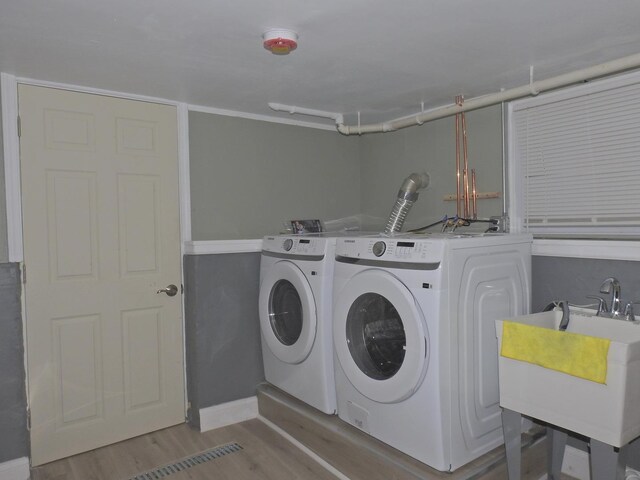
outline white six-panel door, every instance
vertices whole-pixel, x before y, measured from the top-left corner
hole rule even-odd
[[[171,297],[157,290],[181,282],[176,107],[32,86],[19,86],[21,168],[26,282],[25,286],[27,351],[31,417],[31,439],[32,465],[37,465],[184,421],[183,345],[180,291]]]

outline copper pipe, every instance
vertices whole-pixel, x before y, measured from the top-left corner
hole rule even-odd
[[[455,117],[456,127],[455,127],[456,159],[456,216],[459,217],[460,215],[460,206],[461,202],[460,191],[460,159],[459,136],[459,122],[460,124],[459,114],[456,114]]]
[[[460,165],[460,115],[459,113],[455,115],[456,128],[455,126],[456,157],[456,216],[460,218],[461,212],[461,203],[462,203],[460,187],[461,178]],[[455,100],[456,104],[461,105],[462,103],[462,96],[456,96]]]
[[[468,181],[468,175],[467,171],[463,168],[462,173],[463,191],[464,189],[463,196],[463,214],[462,218],[468,219],[468,210],[467,201],[466,203],[467,198],[464,193],[467,189]]]
[[[467,138],[466,129],[466,121],[465,114],[463,111],[461,114],[461,118],[463,141],[463,158],[464,164],[463,168],[464,188],[464,217],[469,219],[470,211],[470,187],[469,183],[468,160]]]
[[[471,179],[472,197],[471,195],[472,203],[472,217],[475,221],[478,217],[477,216],[477,201],[476,178],[476,173],[475,169],[471,169]]]

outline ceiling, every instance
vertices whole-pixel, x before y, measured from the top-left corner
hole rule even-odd
[[[386,0],[181,0],[2,0],[0,7],[0,71],[22,77],[163,98],[203,106],[262,115],[289,117],[269,109],[268,101],[346,114],[349,122],[360,111],[362,123],[377,122],[452,103],[458,93],[470,98],[529,83],[529,66],[534,66],[534,78],[539,80],[640,52],[640,0],[404,0],[397,2]],[[261,33],[273,27],[294,29],[299,35],[299,48],[288,56],[275,56],[262,48]],[[330,123],[313,117],[299,117],[303,121]]]

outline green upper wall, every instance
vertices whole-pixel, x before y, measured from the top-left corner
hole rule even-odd
[[[443,202],[443,195],[455,193],[455,123],[452,117],[391,133],[346,137],[332,131],[195,112],[189,112],[192,240],[218,240],[259,238],[282,230],[291,218],[317,218],[326,221],[364,214],[364,228],[380,229],[385,223],[403,179],[413,172],[427,171],[431,177],[430,187],[421,193],[407,220],[407,227],[418,226],[438,220],[445,214],[455,215],[455,202]],[[477,169],[478,192],[502,192],[502,146],[500,105],[467,113],[470,166]],[[0,161],[0,263],[8,262],[4,183],[4,161]],[[479,201],[479,216],[501,215],[502,199]],[[0,134],[0,160],[2,153]]]
[[[430,183],[427,189],[419,193],[419,197],[407,216],[406,229],[427,225],[441,219],[445,214],[451,217],[456,214],[456,201],[443,201],[444,195],[456,194],[455,139],[455,117],[450,117],[394,132],[363,136],[360,153],[361,171],[361,212],[373,222],[384,225],[395,202],[397,193],[404,179],[412,173],[426,171],[430,176]],[[500,199],[478,200],[478,217],[500,216],[503,210],[502,189],[502,122],[501,105],[466,113],[469,167],[476,170],[478,192],[500,192]]]
[[[189,112],[192,240],[249,239],[280,232],[289,219],[319,219],[325,221],[354,215],[360,211],[360,189],[359,138],[345,137],[331,131],[195,112]]]
[[[431,175],[430,187],[422,193],[407,218],[407,226],[421,226],[456,213],[456,203],[442,200],[445,195],[455,193],[455,121],[453,117],[390,133],[345,137],[337,132],[194,112],[189,115],[192,218],[192,240],[249,239],[279,232],[287,220],[298,218],[317,218],[325,221],[358,215],[363,229],[379,231],[384,227],[402,181],[411,173],[425,171]],[[478,192],[502,192],[502,144],[501,109],[500,105],[466,113],[470,168],[476,168]],[[503,203],[501,199],[478,201],[479,217],[502,215]]]

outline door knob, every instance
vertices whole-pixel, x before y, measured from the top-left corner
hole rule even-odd
[[[176,295],[178,291],[178,287],[176,285],[172,284],[164,288],[157,290],[158,294],[162,293],[166,293],[167,295],[171,297]]]

